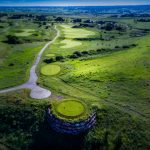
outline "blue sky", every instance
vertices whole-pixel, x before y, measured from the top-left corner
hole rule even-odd
[[[89,5],[87,6],[92,5],[96,6],[100,5],[98,6],[115,5],[136,5],[143,4],[141,5],[150,4],[150,0],[0,0],[0,5],[3,6],[77,6],[79,5],[84,6]]]

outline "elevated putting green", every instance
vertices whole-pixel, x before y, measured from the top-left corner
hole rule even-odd
[[[55,75],[59,73],[61,69],[59,65],[47,65],[41,68],[41,72],[43,75],[47,75],[47,76],[51,75]]]
[[[66,100],[61,102],[56,106],[56,110],[58,114],[64,117],[69,118],[73,118],[78,117],[84,113],[85,111],[85,107],[83,103],[79,101],[73,100]]]

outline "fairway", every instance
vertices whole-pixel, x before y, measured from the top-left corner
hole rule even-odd
[[[78,41],[66,39],[66,40],[61,41],[61,44],[65,44],[64,45],[60,47],[62,48],[71,48],[82,45],[82,43]]]
[[[35,30],[33,29],[22,29],[22,32],[16,33],[15,32],[15,36],[22,37],[28,36],[32,35]]]
[[[84,105],[80,102],[79,101],[71,100],[67,100],[65,101],[64,101],[60,103],[55,107],[57,107],[56,110],[61,116],[66,117],[77,117],[84,113],[85,109]]]
[[[72,28],[72,26],[68,25],[61,25],[63,33],[64,33],[64,37],[69,39],[80,38],[85,38],[90,36],[95,35],[95,33],[91,31],[84,29]]]
[[[55,54],[47,54],[44,56],[49,57],[55,57]]]
[[[73,48],[79,46],[83,45],[82,44],[82,42],[80,41],[75,40],[75,38],[87,38],[93,35],[94,35],[96,34],[92,31],[91,31],[84,29],[72,28],[72,26],[68,25],[60,25],[63,35],[65,39],[60,42],[61,45],[60,48],[65,49]]]
[[[43,75],[47,75],[47,76],[51,75],[55,75],[59,73],[61,69],[59,65],[47,65],[41,68],[41,72]]]

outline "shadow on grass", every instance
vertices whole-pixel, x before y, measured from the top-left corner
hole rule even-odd
[[[39,150],[43,149],[44,150],[79,150],[83,147],[84,135],[68,135],[60,134],[56,132],[51,129],[46,121],[40,126],[39,132],[37,133],[33,136],[34,140],[34,142],[31,146],[30,148],[32,149]]]

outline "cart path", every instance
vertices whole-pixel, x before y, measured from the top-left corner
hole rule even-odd
[[[48,90],[37,85],[37,83],[38,77],[36,73],[36,69],[39,63],[43,53],[46,49],[49,46],[56,41],[56,39],[60,36],[60,32],[56,27],[55,25],[55,29],[57,32],[57,34],[55,38],[51,41],[46,44],[41,50],[38,55],[36,60],[32,66],[30,70],[30,73],[29,80],[25,83],[21,85],[6,89],[2,90],[0,90],[0,94],[5,93],[11,92],[22,89],[29,89],[31,90],[30,94],[31,98],[37,99],[41,99],[48,98],[50,95],[51,97],[51,92]]]

